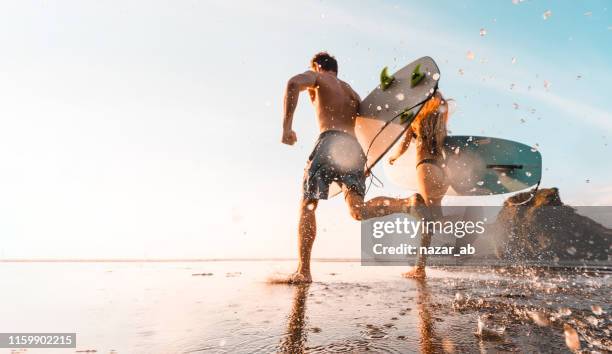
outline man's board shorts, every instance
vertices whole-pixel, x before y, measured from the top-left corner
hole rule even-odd
[[[334,130],[329,130],[320,134],[313,151],[309,157],[305,170],[303,182],[303,187],[304,199],[308,200],[321,199],[328,199],[329,187],[332,183],[336,182],[348,189],[354,191],[363,197],[365,194],[365,170],[366,157],[359,143],[355,137],[347,133]]]

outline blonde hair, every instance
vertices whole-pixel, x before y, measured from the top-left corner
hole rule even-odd
[[[411,125],[413,131],[416,136],[417,144],[429,151],[431,154],[438,155],[442,154],[445,139],[447,135],[448,104],[440,93],[436,92],[424,105]]]

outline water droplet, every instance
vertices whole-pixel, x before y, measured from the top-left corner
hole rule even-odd
[[[578,334],[574,328],[568,324],[564,324],[564,330],[565,342],[568,348],[573,351],[576,351],[580,349],[580,342]]]
[[[586,179],[585,181],[586,183],[590,183],[590,179]]]
[[[399,93],[395,96],[398,101],[402,101],[406,98],[405,97],[403,93]]]
[[[478,181],[476,184],[479,186],[483,186],[484,185],[484,181]]]
[[[447,338],[444,338],[442,341],[442,347],[445,353],[455,353],[456,351],[454,343],[451,339]]]
[[[479,33],[481,37],[483,37],[487,34],[487,30],[485,28],[481,28]]]
[[[377,106],[377,110],[380,111],[382,110],[382,107],[381,106]]]
[[[516,64],[517,60],[514,56],[511,61],[512,64]]]
[[[570,246],[570,247],[566,249],[566,252],[571,255],[575,255],[577,251],[575,247],[574,246]]]
[[[505,327],[496,325],[490,320],[486,320],[483,316],[479,316],[478,318],[476,335],[480,337],[499,337],[503,335],[505,331]]]
[[[548,89],[550,88],[551,84],[548,80],[544,80],[543,84],[545,89],[549,90]]]
[[[458,72],[460,75],[464,75],[464,70],[460,68],[459,70],[458,68]]]
[[[602,307],[598,305],[592,305],[591,308],[592,312],[596,315],[601,315],[605,312],[602,309]]]
[[[519,109],[519,105],[520,104],[514,103],[512,104],[514,109],[517,110]]]
[[[588,322],[593,326],[597,327],[599,324],[599,320],[593,316],[589,316],[587,317],[586,318],[587,322]]]
[[[438,73],[434,73],[432,76],[433,80],[437,81],[438,79],[439,81],[440,75],[439,73]]]
[[[468,51],[466,54],[466,58],[469,60],[473,60],[475,58],[475,54],[471,51]]]
[[[546,20],[552,16],[552,11],[550,10],[545,11],[542,15],[542,17],[545,21]]]
[[[558,312],[560,316],[568,316],[572,314],[572,312],[569,308],[563,307],[561,308],[560,308]]]
[[[528,171],[526,171],[525,174],[527,177],[531,177],[532,175],[532,173]]]
[[[529,311],[528,313],[531,318],[534,322],[536,324],[541,327],[545,327],[550,325],[550,321],[548,317],[543,313],[538,311]]]
[[[584,15],[585,16],[591,16],[592,15],[592,11],[587,11],[589,12],[585,12]]]

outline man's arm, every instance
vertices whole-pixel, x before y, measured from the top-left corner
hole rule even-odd
[[[361,99],[357,92],[351,89],[352,93],[352,97],[353,103],[354,104],[357,111],[358,113],[360,107],[359,107],[361,100]]]
[[[413,137],[413,131],[411,127],[409,127],[406,131],[404,135],[403,139],[398,147],[393,153],[391,157],[389,159],[389,164],[393,165],[396,160],[407,151],[410,145],[410,143]]]
[[[293,145],[297,140],[296,134],[292,129],[293,115],[297,106],[299,95],[300,92],[309,88],[314,88],[316,85],[316,80],[317,76],[315,72],[311,71],[306,72],[292,77],[288,82],[286,88],[284,100],[284,108],[283,131],[282,142],[289,145]]]

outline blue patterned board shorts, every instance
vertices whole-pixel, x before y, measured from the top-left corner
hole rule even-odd
[[[344,132],[333,130],[329,130],[320,134],[314,149],[310,156],[305,169],[303,184],[304,199],[308,200],[321,199],[328,199],[329,187],[334,181],[347,188],[356,192],[361,196],[365,196],[365,169],[366,157],[358,141],[354,136]]]

